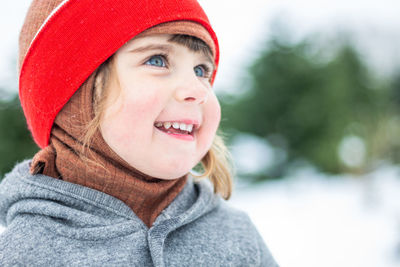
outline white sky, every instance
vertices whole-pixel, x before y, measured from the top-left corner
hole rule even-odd
[[[261,41],[268,39],[271,33],[270,22],[277,18],[286,23],[294,32],[294,37],[299,38],[313,32],[318,31],[328,35],[341,29],[356,29],[360,40],[358,44],[375,63],[379,69],[386,70],[391,69],[393,65],[399,65],[400,57],[396,50],[400,43],[400,0],[338,0],[334,1],[322,0],[254,0],[241,1],[237,0],[199,0],[206,12],[219,38],[221,49],[221,57],[220,70],[216,80],[215,87],[225,89],[237,88],[237,81],[244,66],[254,58]],[[1,0],[0,5],[0,63],[0,85],[11,79],[10,63],[17,53],[17,43],[19,30],[22,24],[25,13],[32,0]]]

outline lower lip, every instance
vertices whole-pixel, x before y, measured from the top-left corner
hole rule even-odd
[[[188,141],[192,141],[194,140],[194,136],[192,135],[187,135],[177,134],[169,133],[162,131],[156,127],[155,127],[157,130],[165,134],[178,139]]]

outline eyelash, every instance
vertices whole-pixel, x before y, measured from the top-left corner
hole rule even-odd
[[[166,61],[164,62],[167,68],[169,65],[169,55],[164,53],[160,53],[151,56],[146,59],[145,63],[146,63],[151,59],[154,57],[158,56],[163,58]],[[204,76],[201,77],[206,78],[210,78],[211,72],[210,67],[204,64],[199,64],[201,65],[195,66],[197,67],[199,66],[203,68],[204,72]]]

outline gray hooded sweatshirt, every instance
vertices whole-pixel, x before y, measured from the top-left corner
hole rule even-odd
[[[230,207],[219,197],[213,193],[209,184],[205,181],[197,182],[190,178],[184,188],[174,200],[158,217],[150,229],[146,226],[125,203],[107,194],[79,185],[66,182],[42,175],[29,175],[29,160],[17,165],[12,172],[6,175],[0,186],[0,223],[7,227],[0,237],[0,266],[218,266],[277,266],[274,260],[258,232],[246,214]]]

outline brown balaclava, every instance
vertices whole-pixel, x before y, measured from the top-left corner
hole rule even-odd
[[[107,145],[98,129],[95,133],[86,154],[90,162],[79,157],[83,147],[82,138],[90,121],[94,118],[93,101],[93,92],[96,82],[96,72],[94,72],[71,98],[56,117],[52,130],[50,140],[50,145],[36,154],[31,165],[31,172],[35,174],[39,173],[73,183],[89,187],[113,196],[126,203],[145,224],[150,227],[162,210],[168,206],[183,188],[187,180],[187,176],[172,180],[164,180],[149,176],[137,170],[120,157]],[[141,35],[148,35],[156,33],[171,33],[186,34],[198,37],[204,41],[214,53],[215,49],[207,31],[197,23],[185,21],[179,21],[161,24],[145,31]]]

